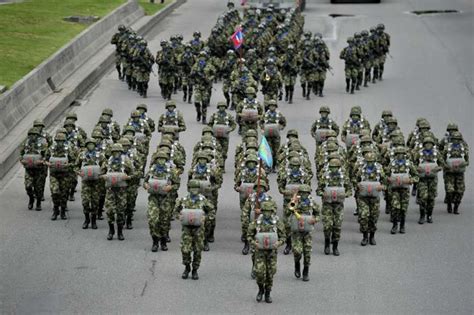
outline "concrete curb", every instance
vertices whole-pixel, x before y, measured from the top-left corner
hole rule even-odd
[[[93,87],[111,68],[114,64],[115,58],[115,52],[112,46],[108,45],[110,38],[107,38],[105,43],[100,51],[90,58],[74,72],[69,75],[57,88],[62,90],[57,93],[51,93],[35,107],[27,113],[27,114],[0,142],[2,149],[0,153],[0,178],[1,180],[18,161],[20,145],[25,137],[27,131],[31,126],[34,119],[40,118],[44,120],[46,126],[50,126],[73,102]],[[175,0],[162,10],[151,16],[143,16],[131,26],[140,34],[143,36],[150,32],[154,27],[174,10],[187,0]],[[123,23],[123,21],[119,21],[117,25]],[[104,37],[102,33],[100,38]],[[136,2],[132,0],[128,2]],[[112,29],[115,31],[116,27]]]

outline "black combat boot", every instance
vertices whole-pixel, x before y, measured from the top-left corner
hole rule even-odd
[[[214,236],[215,226],[211,226],[209,231],[208,242],[210,243],[214,243],[215,239]]]
[[[292,248],[291,237],[287,237],[286,242],[286,246],[283,253],[285,254],[283,255],[287,255],[291,252]]]
[[[51,220],[55,221],[53,220],[56,220],[59,214],[59,207],[56,205],[54,205],[53,212],[51,219]]]
[[[162,251],[167,251],[168,249],[166,239],[167,238],[163,237],[160,239],[160,243]]]
[[[126,220],[126,229],[133,229],[132,220],[132,215],[130,214],[131,215],[127,215]]]
[[[355,84],[353,81],[351,87],[351,92],[349,93],[354,94]]]
[[[306,282],[309,281],[309,266],[308,264],[304,264],[303,272],[303,276],[302,280]]]
[[[245,233],[242,233],[241,236],[241,242],[245,242],[246,241],[246,237]]]
[[[419,224],[421,225],[424,224],[425,220],[425,211],[424,207],[420,206],[420,217],[418,223]]]
[[[107,240],[112,240],[115,233],[115,232],[114,224],[113,223],[109,223],[109,231],[107,236]]]
[[[376,242],[374,236],[375,236],[375,232],[370,232],[369,239],[369,244],[372,245],[376,245]]]
[[[289,86],[285,86],[285,102],[288,102],[289,98]]]
[[[189,89],[188,100],[188,104],[192,104],[192,98],[193,90],[191,86]]]
[[[96,218],[97,218],[96,214],[92,214],[91,219],[91,228],[93,229],[97,229]]]
[[[172,242],[171,241],[169,234],[169,231],[166,236],[165,236],[167,244],[168,243]]]
[[[159,240],[157,236],[152,236],[153,243],[152,246],[151,251],[153,252],[157,252],[159,247],[158,242],[159,244]]]
[[[400,219],[400,227],[399,231],[401,234],[405,234],[405,215],[402,215]]]
[[[192,280],[197,280],[199,279],[198,272],[197,273],[198,268],[194,267],[193,266],[192,275]]]
[[[247,255],[249,252],[249,242],[247,241],[244,242],[244,248],[243,246],[242,253],[243,255]]]
[[[202,124],[205,125],[207,124],[207,109],[203,108],[202,113]]]
[[[185,267],[185,269],[182,275],[182,279],[187,279],[189,275],[190,271],[191,273],[191,268],[189,264],[186,264]]]
[[[412,196],[416,196],[417,194],[417,187],[416,182],[414,185],[413,183],[412,192]]]
[[[451,200],[447,200],[447,211],[448,213],[452,213],[453,212]]]
[[[333,241],[333,245],[332,249],[334,257],[335,256],[339,256],[340,254],[338,248],[338,241]]]
[[[308,86],[307,90],[306,93],[307,91],[306,96],[306,100],[310,100],[310,96],[311,90],[310,86]]]
[[[427,211],[427,223],[433,224],[431,223],[433,223],[432,214],[433,210],[432,208],[428,208]]]
[[[453,213],[457,215],[461,214],[459,212],[459,207],[460,203],[459,202],[455,202],[454,204],[454,208]]]
[[[41,197],[37,198],[36,202],[36,206],[35,210],[37,211],[41,211],[42,210],[41,201]]]
[[[350,79],[347,79],[346,77],[346,92],[349,93],[350,87]]]
[[[266,287],[265,294],[265,302],[268,303],[272,303],[272,299],[270,293],[271,295],[271,289],[267,288]]]
[[[28,205],[28,209],[31,210],[33,209],[35,199],[34,196],[33,192],[31,191],[32,192],[28,192],[29,200]]]
[[[67,220],[66,211],[66,207],[61,207],[60,216],[61,220]]]
[[[396,234],[398,229],[398,221],[394,218],[393,217],[393,222],[391,223],[393,223],[391,231],[391,234]]]
[[[304,84],[300,87],[302,87],[302,93],[303,99],[306,95],[306,84]]]
[[[297,262],[295,259],[295,269],[294,273],[295,277],[299,279],[301,276],[300,265],[300,261],[298,260]]]
[[[257,294],[256,299],[257,302],[261,302],[262,301],[265,290],[264,285],[259,284],[258,287],[259,285],[259,290]]]
[[[330,253],[330,239],[329,237],[325,237],[325,244],[324,251],[325,255],[329,255]]]
[[[288,102],[289,104],[293,104],[293,97],[294,89],[292,86],[290,89],[289,101]]]
[[[196,121],[198,121],[198,123],[201,119],[201,107],[199,103],[195,103],[196,112],[197,116],[196,117]]]
[[[75,201],[74,192],[74,188],[72,188],[69,194],[69,199],[67,200],[71,201]]]
[[[365,246],[367,245],[369,240],[368,239],[368,234],[367,232],[363,232],[363,238],[361,242],[361,246]]]
[[[324,86],[324,82],[321,82],[319,86],[319,97],[323,97],[324,96],[323,93]]]
[[[117,224],[117,236],[118,240],[122,241],[124,240],[123,231],[123,223],[119,223],[121,224]]]
[[[85,216],[85,220],[82,226],[83,229],[87,229],[89,225],[90,221],[90,217],[89,213],[85,213],[84,216]]]
[[[185,102],[187,101],[187,89],[186,88],[184,89],[183,102]]]
[[[204,241],[204,245],[203,249],[204,251],[208,251],[210,250],[209,245],[207,238],[207,236]]]

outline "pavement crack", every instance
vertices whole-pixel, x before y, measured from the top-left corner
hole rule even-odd
[[[156,278],[155,275],[155,269],[157,261],[156,260],[152,260],[152,265],[149,269],[150,272],[154,280]]]
[[[140,295],[142,298],[145,294],[145,292],[148,285],[148,281],[145,281],[142,291]]]

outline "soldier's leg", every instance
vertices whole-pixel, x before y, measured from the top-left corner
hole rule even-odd
[[[266,266],[267,264],[266,268],[265,291],[265,302],[268,303],[272,303],[271,295],[271,291],[273,286],[273,278],[276,273],[277,269],[277,252],[275,251],[270,251],[267,253]]]
[[[194,234],[193,241],[193,251],[192,272],[192,279],[194,280],[198,280],[198,275],[197,270],[199,269],[201,261],[202,253],[201,255],[204,245],[205,235],[205,231],[203,228],[199,228]]]
[[[454,177],[454,191],[453,195],[454,211],[453,209],[454,214],[459,214],[459,206],[461,203],[465,190],[465,180],[464,173],[460,173],[462,174],[455,174]]]
[[[323,93],[326,77],[326,72],[321,72],[320,76],[319,87],[319,97],[323,97],[324,96]]]
[[[425,217],[427,213],[427,208],[428,190],[428,183],[426,179],[420,179],[417,186],[418,186],[417,197],[417,204],[419,205],[420,217],[418,222],[420,225],[425,223]]]
[[[384,64],[386,60],[386,56],[384,53],[380,58],[379,65],[378,78],[381,82],[383,80]]]
[[[306,97],[306,93],[307,79],[306,73],[301,73],[300,81],[302,89],[302,95],[304,99]]]
[[[301,270],[300,272],[301,264],[301,259],[303,251],[303,238],[304,234],[299,232],[292,232],[291,235],[292,242],[293,248],[293,254],[294,258],[295,268],[294,274],[296,278],[300,278],[301,276]]]
[[[51,218],[52,220],[56,220],[57,216],[59,215],[60,199],[60,183],[57,177],[55,176],[50,176],[50,187],[51,195],[53,203],[53,213]]]
[[[352,68],[351,71],[351,94],[354,94],[354,92],[357,82],[358,72],[356,68]]]
[[[34,176],[33,179],[33,190],[34,196],[36,199],[36,206],[35,210],[37,211],[41,211],[42,210],[41,203],[44,193],[44,187],[43,174],[41,170],[35,170]]]
[[[192,103],[193,89],[193,84],[189,83],[188,86],[188,104],[191,104]]]
[[[286,246],[284,250],[284,255],[288,255],[292,250],[291,233],[291,228],[290,217],[291,213],[288,208],[288,200],[284,200],[283,213],[283,220],[285,228],[285,233],[287,237],[286,240]]]
[[[370,200],[367,199],[369,198],[360,197],[358,198],[359,208],[359,217],[360,231],[363,235],[363,238],[360,245],[365,246],[368,244],[369,220],[370,212],[370,205],[369,207]]]
[[[345,72],[346,88],[346,92],[349,93],[350,89],[351,74],[350,67],[349,69],[346,65]]]
[[[391,230],[391,234],[396,234],[396,233],[398,229],[398,224],[401,218],[401,197],[400,190],[392,190],[390,194],[391,194],[391,213],[392,221],[393,225]]]
[[[254,253],[254,267],[253,269],[255,273],[256,282],[259,287],[259,292],[257,296],[257,300],[259,303],[262,299],[264,293],[265,283],[266,269],[265,252],[260,250],[256,250]]]
[[[191,270],[191,263],[192,261],[191,254],[193,250],[193,237],[189,229],[190,228],[182,227],[181,243],[180,244],[182,256],[182,262],[185,267],[185,269],[182,275],[182,279],[187,279]]]
[[[202,104],[202,122],[203,124],[207,124],[207,109],[210,103],[211,93],[210,93],[211,91],[206,90],[204,96]]]
[[[60,179],[60,184],[59,182],[60,188],[60,194],[59,192],[60,198],[60,216],[62,220],[66,220],[67,218],[66,214],[67,208],[68,195],[69,195],[71,184],[71,177],[69,174],[62,177]]]
[[[433,178],[428,181],[428,196],[426,202],[426,208],[427,222],[429,223],[433,223],[432,217],[435,203],[435,199],[437,195],[437,177]]]
[[[103,214],[106,197],[106,189],[104,180],[100,179],[99,180],[99,186],[98,191],[99,203],[97,217],[98,220],[103,220]]]
[[[372,83],[376,83],[376,81],[378,78],[379,65],[379,61],[378,58],[376,58],[374,59],[373,68],[373,72]]]
[[[116,56],[116,60],[115,65],[116,63],[116,69],[118,73],[118,76],[119,80],[122,80],[121,61],[120,56]]]
[[[153,242],[152,245],[152,252],[158,252],[160,232],[159,234],[160,212],[158,206],[158,201],[155,195],[150,194],[148,198],[148,203],[147,216],[150,233]]]
[[[167,250],[167,243],[171,241],[169,238],[169,232],[171,228],[171,222],[173,214],[174,207],[173,205],[172,196],[168,197],[168,196],[162,201],[161,201],[163,209],[162,213],[164,214],[160,220],[160,228],[161,226],[160,235],[160,241],[163,252]]]
[[[400,228],[399,232],[402,234],[406,233],[405,232],[405,223],[406,215],[408,208],[410,196],[410,193],[408,189],[403,189],[400,194],[400,201],[401,205],[400,210]]]
[[[342,203],[338,204],[334,204],[333,209],[334,223],[332,231],[332,239],[331,239],[333,246],[333,255],[338,256],[339,256],[338,244],[341,236],[342,225],[343,219],[344,209],[344,205],[345,204]]]
[[[227,108],[229,108],[231,98],[230,97],[230,84],[226,79],[223,83],[223,93],[226,100]]]
[[[331,205],[327,203],[323,203],[322,208],[322,218],[325,243],[324,253],[329,256],[330,250],[330,242],[333,223],[333,218]]]
[[[371,65],[370,61],[367,61],[367,63],[365,65],[364,73],[365,71],[364,80],[364,87],[368,87],[368,84],[371,80],[370,75],[371,69]]]
[[[197,117],[196,115],[196,119],[198,122],[201,121],[201,105],[203,101],[203,99],[202,88],[196,88],[195,93],[194,99],[194,103],[196,111]]]
[[[87,229],[90,223],[90,216],[92,209],[92,198],[94,198],[95,191],[94,190],[94,186],[91,184],[84,181],[82,182],[81,193],[81,199],[82,201],[83,211],[85,218],[84,222],[82,226],[83,229]]]
[[[359,90],[363,80],[363,74],[364,70],[363,66],[362,66],[358,68],[357,74],[357,78],[356,89]]]
[[[105,204],[107,219],[109,227],[109,230],[107,238],[108,240],[112,240],[113,237],[115,233],[116,211],[116,204],[115,199],[114,192],[109,188],[106,193]]]
[[[374,238],[376,230],[377,230],[377,224],[380,213],[380,201],[378,198],[374,198],[374,200],[371,200],[369,208],[370,213],[369,214],[368,226],[369,236],[369,243],[372,245],[376,245],[375,238]]]
[[[44,192],[46,183],[46,180],[48,176],[48,169],[46,166],[40,168],[40,181],[41,185],[39,186],[39,190],[36,192],[41,194],[41,201],[43,201],[45,200],[44,196]]]
[[[25,168],[24,183],[26,192],[29,198],[28,207],[29,210],[32,210],[34,205],[35,196],[34,185],[34,175],[33,171],[26,169]]]
[[[312,237],[311,233],[305,233],[303,239],[303,281],[309,281],[309,267],[311,263],[312,243]]]
[[[117,199],[117,206],[116,204],[117,210],[117,236],[119,240],[124,240],[123,232],[123,228],[125,221],[125,214],[127,206],[127,197],[128,197],[124,190],[122,190],[121,193],[117,193],[116,197]]]

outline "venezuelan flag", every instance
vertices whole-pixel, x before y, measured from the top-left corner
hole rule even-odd
[[[260,143],[258,151],[258,155],[267,166],[267,167],[271,168],[273,164],[273,159],[271,149],[265,137],[266,136],[263,136]]]

